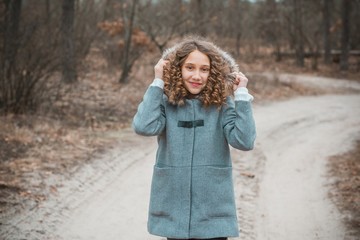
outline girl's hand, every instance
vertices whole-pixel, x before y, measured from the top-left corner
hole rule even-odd
[[[154,69],[155,74],[155,78],[159,78],[161,79],[163,78],[163,74],[164,66],[165,66],[170,62],[167,60],[165,60],[161,58],[155,66]]]
[[[248,82],[248,80],[246,76],[241,72],[237,72],[236,74],[235,72],[236,77],[234,82],[233,89],[234,91],[241,87],[246,87]]]

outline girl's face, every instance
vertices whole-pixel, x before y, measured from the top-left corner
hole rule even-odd
[[[206,85],[210,72],[210,60],[208,56],[197,50],[195,50],[189,54],[181,68],[183,82],[185,87],[191,94],[196,95],[200,93]]]

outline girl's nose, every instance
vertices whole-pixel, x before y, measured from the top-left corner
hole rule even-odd
[[[194,78],[192,79],[200,80],[201,79],[200,75],[200,71],[196,70],[198,71],[195,71],[192,77]]]

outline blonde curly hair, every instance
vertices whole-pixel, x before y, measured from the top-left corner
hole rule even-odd
[[[181,68],[189,54],[194,51],[197,50],[208,56],[210,60],[210,73],[206,85],[203,90],[199,93],[197,97],[202,103],[206,107],[214,105],[219,107],[226,103],[226,97],[232,94],[232,84],[235,78],[233,72],[237,72],[238,68],[233,58],[228,54],[209,41],[193,36],[184,39],[183,41],[171,48],[166,50],[163,54],[162,59],[169,60],[169,64],[164,69],[163,79],[165,83],[164,91],[170,103],[176,105],[180,106],[184,105],[186,99],[190,94],[184,85],[182,77]]]

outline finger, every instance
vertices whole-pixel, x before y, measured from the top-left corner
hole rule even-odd
[[[238,72],[238,75],[243,76],[245,76],[245,74],[241,72]]]
[[[245,75],[241,73],[241,74],[238,75],[241,82],[242,79],[242,81],[246,80],[247,82],[248,79]]]
[[[169,62],[169,61],[161,59],[159,59],[159,60],[155,66],[154,69],[155,73],[155,77],[160,78],[164,77],[163,76],[163,73],[165,65]]]
[[[163,64],[164,60],[162,59],[160,59],[157,63],[156,65],[161,66]]]
[[[248,78],[244,76],[245,77],[240,77],[240,81],[248,81]]]
[[[158,66],[161,67],[167,66],[166,65],[170,62],[167,60],[159,59],[161,60],[158,62]]]
[[[167,60],[166,60],[162,62],[162,66],[164,67],[168,65],[169,61]]]

